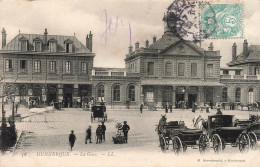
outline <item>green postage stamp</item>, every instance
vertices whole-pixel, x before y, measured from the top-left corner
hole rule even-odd
[[[200,6],[200,27],[201,37],[204,38],[241,38],[244,36],[243,23],[243,4],[241,3],[223,4],[219,4],[201,3]]]

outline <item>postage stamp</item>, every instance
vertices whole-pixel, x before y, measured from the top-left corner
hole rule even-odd
[[[244,34],[243,27],[243,4],[241,3],[225,4],[217,4],[201,3],[200,6],[200,13],[201,19],[200,23],[201,31],[202,38],[242,38]]]

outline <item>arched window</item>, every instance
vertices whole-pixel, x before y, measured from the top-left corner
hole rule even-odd
[[[227,87],[223,88],[222,93],[222,102],[227,102],[228,96],[227,88],[225,88]]]
[[[104,85],[99,85],[98,88],[98,101],[100,101],[104,100],[105,94],[105,92]]]
[[[133,85],[129,86],[129,90],[128,97],[130,101],[135,101],[135,87],[136,86]]]
[[[115,85],[113,89],[113,101],[120,101],[120,86],[119,85]]]
[[[236,88],[235,93],[235,102],[241,102],[241,88]]]
[[[253,103],[254,101],[254,92],[253,88],[250,88],[248,92],[248,101],[249,103]]]

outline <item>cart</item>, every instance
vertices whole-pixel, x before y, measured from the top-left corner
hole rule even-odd
[[[93,106],[91,110],[91,121],[92,123],[94,119],[95,121],[95,118],[102,119],[102,121],[107,121],[107,119],[106,106],[102,105],[100,106]]]
[[[159,137],[159,141],[160,147],[163,152],[165,152],[170,149],[170,146],[172,146],[172,149],[175,154],[178,155],[186,151],[188,146],[189,147],[195,149],[199,148],[200,152],[201,153],[205,153],[209,147],[209,141],[206,135],[204,135],[202,130],[192,129],[190,129],[186,127],[184,122],[182,121],[173,121],[169,122],[161,123],[158,124],[156,129]]]
[[[124,136],[123,137],[123,133],[121,129],[122,128],[122,124],[121,123],[117,123],[116,125],[117,131],[114,137],[112,137],[112,138],[114,142],[114,144],[121,144],[126,143],[126,140]]]
[[[213,116],[208,116],[208,121],[204,124],[204,128],[206,129],[207,138],[208,137],[212,143],[213,149],[215,153],[218,153],[224,150],[227,145],[231,145],[233,147],[238,147],[240,152],[246,152],[249,150],[250,146],[250,142],[256,142],[253,140],[251,141],[251,135],[254,135],[254,132],[248,132],[247,128],[243,127],[234,126],[234,120],[233,122],[234,115],[211,115]]]

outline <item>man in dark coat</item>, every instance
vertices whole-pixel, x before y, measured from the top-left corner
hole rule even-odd
[[[127,125],[127,121],[124,121],[124,124],[121,129],[118,130],[123,130],[124,135],[126,143],[127,143],[128,139],[128,132],[130,129],[129,125]]]
[[[165,105],[165,113],[168,113],[168,109],[169,105],[168,107],[168,101]]]
[[[143,107],[143,103],[141,103],[140,107],[140,111],[142,114]]]
[[[96,130],[96,144],[100,143],[101,141],[102,143],[102,130],[101,125],[98,125],[97,129]]]
[[[86,132],[87,133],[86,137],[85,144],[87,144],[87,142],[89,139],[91,144],[92,143],[91,138],[92,133],[91,128],[91,127],[90,125]]]
[[[169,104],[170,111],[172,114],[172,105],[173,107],[172,103]]]
[[[74,145],[76,138],[76,137],[73,130],[72,130],[70,135],[69,136],[69,140],[71,148],[71,152]]]
[[[105,140],[105,136],[106,126],[104,125],[104,121],[102,121],[101,130],[102,128],[102,140],[106,141]]]

